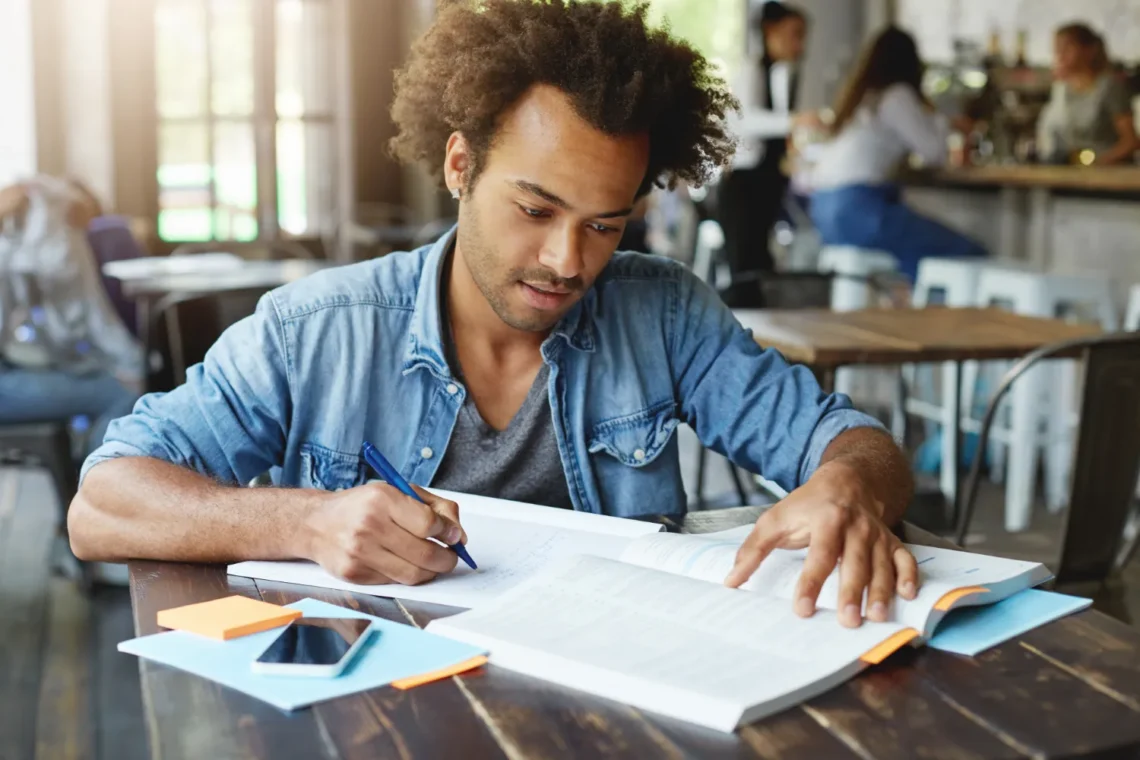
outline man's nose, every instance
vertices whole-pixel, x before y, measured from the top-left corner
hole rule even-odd
[[[547,238],[539,256],[539,262],[560,278],[568,280],[577,277],[581,274],[584,264],[583,248],[584,244],[584,231],[576,223],[558,228]]]

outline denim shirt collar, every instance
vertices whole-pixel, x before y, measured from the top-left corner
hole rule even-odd
[[[440,320],[440,294],[443,265],[455,239],[457,227],[453,227],[433,244],[425,257],[414,304],[407,350],[404,358],[403,371],[405,374],[424,366],[441,379],[451,379],[452,374],[445,357]],[[597,305],[597,292],[592,287],[583,297],[555,326],[546,342],[544,348],[556,338],[562,338],[570,347],[585,352],[595,352],[596,344],[594,322],[594,311]]]

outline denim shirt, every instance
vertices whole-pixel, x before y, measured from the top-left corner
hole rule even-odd
[[[170,393],[144,395],[130,416],[112,422],[103,444],[84,463],[83,476],[100,461],[123,456],[148,456],[186,466],[226,483],[243,484],[268,470],[277,485],[334,490],[358,485],[373,477],[359,454],[362,440],[371,440],[410,482],[429,486],[444,453],[467,391],[451,373],[442,347],[439,305],[441,267],[455,230],[428,247],[321,272],[266,294],[254,314],[228,329],[200,363],[189,369],[186,383]],[[628,517],[685,513],[686,501],[682,484],[676,428],[684,421],[705,445],[790,491],[811,476],[828,444],[845,429],[881,425],[853,408],[845,396],[824,394],[808,368],[789,365],[777,351],[761,349],[712,290],[675,262],[650,255],[618,253],[580,301],[558,323],[540,348],[549,372],[549,402],[570,497],[577,510]]]

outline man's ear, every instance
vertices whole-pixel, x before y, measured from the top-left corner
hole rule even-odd
[[[465,190],[466,175],[470,164],[470,147],[465,137],[459,131],[451,133],[447,143],[444,165],[444,178],[447,188],[452,192]]]

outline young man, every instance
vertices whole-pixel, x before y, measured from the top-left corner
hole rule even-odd
[[[565,0],[484,0],[478,10],[464,1],[443,9],[397,80],[395,152],[431,164],[460,203],[458,228],[427,248],[323,273],[265,296],[255,315],[229,330],[178,390],[145,398],[109,431],[104,446],[90,457],[69,520],[74,550],[85,559],[153,558],[183,561],[307,558],[356,583],[424,582],[455,567],[455,554],[426,539],[462,540],[457,506],[421,491],[430,508],[370,479],[358,451],[370,439],[410,482],[629,517],[685,511],[675,428],[688,422],[705,444],[795,492],[760,518],[727,583],[738,586],[775,547],[810,547],[795,607],[809,615],[827,573],[842,559],[841,620],[858,626],[864,589],[869,618],[883,618],[895,591],[912,597],[917,575],[913,559],[887,529],[902,513],[913,488],[906,460],[874,420],[854,411],[844,397],[823,395],[810,372],[758,347],[713,293],[681,267],[653,257],[613,253],[632,208],[657,180],[700,183],[732,153],[722,119],[735,102],[703,58],[686,45],[645,26],[644,12],[619,5]],[[280,489],[239,487],[269,469]]]

